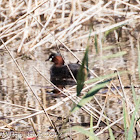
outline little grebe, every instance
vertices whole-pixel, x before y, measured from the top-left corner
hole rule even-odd
[[[80,64],[75,63],[71,63],[67,65],[69,66],[67,67],[68,66],[64,65],[64,61],[61,55],[57,53],[53,53],[49,56],[48,60],[49,60],[54,63],[50,70],[50,73],[51,79],[61,80],[62,79],[66,79],[64,80],[68,79],[72,79],[72,76],[69,70],[69,69],[71,70],[72,73],[76,80],[77,78],[78,71],[80,67]],[[70,68],[68,69],[68,67]]]
[[[63,87],[66,85],[72,85],[76,84],[72,77],[72,76],[69,70],[69,69],[72,70],[71,71],[75,79],[77,79],[78,70],[80,69],[80,64],[74,63],[72,63],[68,64],[68,66],[66,65],[64,65],[64,61],[61,55],[57,53],[52,53],[47,60],[49,60],[54,63],[52,67],[50,69],[50,79],[53,84],[59,87],[63,85]]]

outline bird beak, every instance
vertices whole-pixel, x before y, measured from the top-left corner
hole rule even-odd
[[[49,58],[45,60],[45,61],[49,61]]]
[[[44,61],[52,61],[52,58],[49,58]]]

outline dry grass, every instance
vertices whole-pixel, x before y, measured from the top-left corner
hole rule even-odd
[[[0,0],[0,47],[1,61],[0,66],[1,70],[0,79],[0,89],[1,93],[0,98],[0,138],[6,137],[6,131],[9,135],[10,139],[16,139],[21,136],[23,140],[29,137],[35,137],[27,134],[37,134],[39,135],[38,139],[52,139],[61,133],[60,129],[63,123],[68,127],[90,122],[89,116],[92,115],[94,119],[94,133],[101,139],[106,139],[109,137],[108,128],[111,127],[116,139],[124,139],[125,135],[124,132],[122,108],[124,100],[127,113],[127,129],[130,125],[131,115],[135,109],[135,105],[132,99],[132,93],[131,88],[125,88],[125,86],[130,86],[132,83],[136,88],[136,95],[139,94],[138,64],[138,50],[140,39],[140,1],[138,0],[133,1],[117,0],[93,0],[89,1],[81,0],[60,0],[56,1],[40,0],[27,0]],[[56,87],[49,80],[48,76],[50,66],[46,66],[44,61],[51,51],[60,52],[62,53],[66,61],[66,63],[70,61],[82,61],[83,53],[86,48],[89,36],[91,37],[90,41],[89,66],[91,74],[95,77],[111,73],[115,70],[119,71],[124,70],[130,71],[128,73],[120,76],[118,72],[118,80],[113,80],[110,85],[107,85],[108,89],[108,92],[104,94],[98,93],[91,102],[87,104],[80,110],[76,114],[69,116],[69,113],[73,102],[77,104],[82,98],[76,96],[75,87],[67,88],[61,91],[66,97],[59,97],[56,99],[49,97],[44,90],[43,86]],[[76,139],[86,139],[86,137],[81,134],[71,132],[60,136]],[[86,86],[81,93],[85,94],[97,83],[92,83]],[[112,85],[114,87],[120,86],[122,89],[111,90]],[[139,132],[139,121],[135,127]],[[135,119],[139,118],[139,114],[137,112]],[[65,123],[68,116],[70,121],[65,124]],[[79,121],[80,117],[87,119]],[[10,136],[12,132],[17,135]],[[110,121],[108,126],[106,120]],[[52,136],[54,130],[56,135]],[[85,127],[89,130],[89,125]],[[138,136],[140,139],[140,135],[138,132]]]

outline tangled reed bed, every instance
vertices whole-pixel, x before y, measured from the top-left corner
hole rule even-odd
[[[48,119],[43,114],[36,117],[33,121],[29,121],[31,117],[44,112],[42,110],[51,110],[49,113],[51,114],[55,108],[59,108],[62,105],[70,107],[65,102],[71,99],[74,102],[78,102],[79,98],[75,97],[74,100],[71,96],[62,99],[58,102],[49,107],[45,96],[42,97],[42,92],[37,92],[36,87],[30,87],[30,85],[39,83],[44,85],[48,82],[41,77],[34,79],[37,75],[41,75],[33,70],[32,63],[37,62],[36,68],[42,70],[43,74],[47,72],[43,62],[42,62],[52,49],[53,50],[58,51],[58,46],[66,57],[67,53],[74,55],[78,60],[78,56],[77,52],[85,51],[87,45],[87,41],[90,35],[90,40],[89,67],[93,70],[93,58],[95,59],[94,64],[99,68],[99,72],[95,73],[94,75],[110,73],[109,69],[127,69],[132,76],[132,82],[137,85],[139,85],[138,76],[138,55],[137,51],[139,46],[140,36],[140,2],[137,0],[133,1],[119,0],[97,0],[86,1],[84,0],[79,1],[65,0],[52,1],[44,0],[35,1],[31,0],[28,1],[24,0],[2,0],[0,3],[0,38],[1,60],[1,75],[0,86],[1,94],[8,94],[5,99],[1,97],[1,109],[2,118],[1,116],[2,123],[0,128],[2,132],[8,132],[12,130],[16,133],[20,133],[19,128],[27,131],[28,133],[31,129],[35,134],[43,133],[49,130],[48,127],[44,129],[41,122],[46,122]],[[110,102],[113,101],[113,104],[119,100],[122,100],[122,97],[116,98],[114,102],[112,98],[115,95],[109,94],[106,96],[98,96],[94,100],[99,104],[94,109],[94,104],[89,104],[84,108],[87,112],[89,118],[89,113],[98,118],[98,124],[106,119],[110,121],[110,125],[106,126],[103,125],[103,129],[99,129],[99,125],[95,124],[95,128],[98,128],[98,131],[94,133],[101,139],[105,138],[104,135],[111,125],[116,138],[119,139],[124,139],[122,121],[123,117],[121,108],[117,113],[116,108],[116,104],[112,108],[116,111],[112,113]],[[122,91],[122,95],[128,93],[125,98],[127,109],[129,115],[128,120],[130,120],[131,113],[134,111],[135,107],[133,102],[129,100],[132,94],[130,89]],[[106,57],[119,52],[126,52],[114,58],[112,56],[111,59],[101,59],[105,56]],[[75,137],[75,136],[84,138],[86,137],[80,134],[70,133],[71,137]],[[122,78],[123,85],[127,85],[131,83],[127,78],[128,83]],[[55,115],[59,117],[58,112],[49,117],[54,121]],[[119,127],[115,123],[120,123],[121,130],[116,130],[115,127]],[[15,92],[19,92],[21,91],[26,94],[16,95],[15,97]],[[22,66],[26,69],[17,70],[17,67],[21,68],[22,64],[28,66]],[[20,82],[20,89],[19,87],[15,90],[11,88],[17,86]],[[8,50],[13,55],[13,59],[8,55]],[[76,118],[80,118],[76,116],[72,118],[74,124]],[[27,59],[33,59],[33,62],[28,63]],[[10,63],[17,59],[18,64]],[[30,95],[33,88],[33,97]],[[66,117],[65,110],[62,116]],[[5,87],[11,87],[10,91]],[[58,126],[63,123],[62,119]],[[121,95],[116,93],[115,97]],[[24,120],[24,125],[22,124],[21,120]],[[37,98],[39,103],[35,103]],[[109,115],[113,113],[113,118]],[[103,115],[106,111],[107,116]],[[66,90],[68,93],[72,90]],[[25,134],[23,137],[28,138]],[[115,67],[111,65],[115,63]],[[15,139],[14,135],[11,139]],[[137,113],[137,118],[140,116]],[[48,126],[51,124],[45,123]],[[107,134],[106,140],[109,136]],[[117,118],[114,117],[118,114]],[[4,69],[5,66],[8,69]],[[14,93],[10,93],[13,90]],[[11,110],[11,112],[5,109]],[[30,101],[30,99],[35,101]]]

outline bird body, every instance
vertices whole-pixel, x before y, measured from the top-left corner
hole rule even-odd
[[[71,63],[67,65],[64,64],[64,61],[61,55],[56,53],[52,53],[47,60],[49,60],[54,63],[52,67],[50,69],[50,79],[53,84],[58,85],[73,85],[77,83],[73,80],[73,77],[74,76],[75,79],[77,79],[78,72],[80,68],[80,64],[75,63]],[[72,73],[73,75],[72,77]]]
[[[71,63],[69,64],[67,65],[69,66],[63,65],[58,67],[58,66],[53,65],[50,70],[50,75],[52,80],[52,78],[59,79],[67,79],[72,78],[72,76],[70,72],[70,69],[75,79],[77,79],[78,69],[79,71],[80,65],[79,64]]]

